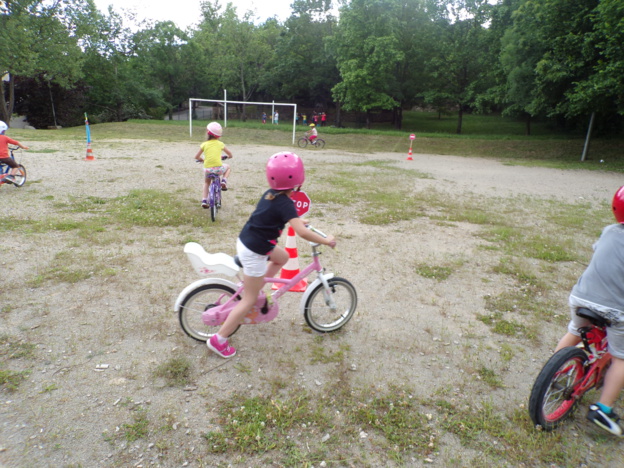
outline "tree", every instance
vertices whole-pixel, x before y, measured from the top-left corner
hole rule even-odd
[[[6,0],[0,12],[0,76],[8,76],[8,83],[0,79],[0,117],[9,123],[15,104],[15,83],[22,78],[37,78],[48,85],[55,83],[64,88],[70,88],[81,76],[82,52],[79,46],[80,26],[78,22],[82,16],[79,12],[87,14],[94,9],[92,0],[66,0],[65,4],[59,0],[51,2],[40,0]]]
[[[449,2],[449,8],[455,21],[442,26],[441,37],[439,45],[436,49],[436,56],[428,63],[428,69],[434,79],[430,84],[429,91],[425,94],[432,103],[444,99],[454,104],[458,110],[456,133],[460,134],[462,130],[463,114],[465,110],[476,106],[479,97],[492,86],[488,72],[492,67],[491,55],[488,50],[491,45],[488,36],[488,32],[484,25],[490,20],[490,5],[484,0],[469,0]]]
[[[355,0],[341,9],[341,20],[332,41],[332,50],[335,57],[341,80],[332,90],[333,95],[346,111],[366,111],[366,126],[370,129],[370,111],[374,109],[392,109],[400,104],[394,93],[398,87],[396,72],[397,63],[401,62],[405,57],[393,32],[397,26],[397,19],[390,14],[392,0]]]
[[[163,21],[136,33],[133,38],[135,45],[133,63],[144,80],[148,78],[152,85],[150,88],[160,94],[162,98],[155,98],[153,104],[166,106],[171,120],[174,108],[189,97],[187,89],[182,78],[186,73],[184,66],[182,49],[187,45],[188,36],[171,21]]]

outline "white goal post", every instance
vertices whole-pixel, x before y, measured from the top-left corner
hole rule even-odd
[[[192,138],[192,126],[193,106],[193,102],[207,102],[221,104],[224,109],[224,125],[227,129],[228,108],[228,104],[260,105],[271,106],[271,115],[269,120],[272,124],[273,120],[274,110],[275,106],[284,106],[293,107],[293,116],[292,123],[293,127],[292,138],[292,143],[295,144],[296,134],[296,126],[297,122],[296,118],[297,112],[297,104],[288,103],[264,102],[242,101],[227,101],[227,93],[224,89],[224,99],[220,100],[207,99],[193,98],[189,98],[189,134]]]

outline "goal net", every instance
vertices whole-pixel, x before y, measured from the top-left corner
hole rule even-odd
[[[193,119],[198,120],[223,120],[224,125],[227,129],[228,118],[236,117],[240,117],[241,112],[245,112],[248,118],[266,121],[266,125],[289,125],[292,121],[292,143],[294,144],[296,139],[297,111],[297,104],[287,103],[242,101],[231,101],[226,98],[220,100],[193,98],[189,98],[189,133],[192,137],[193,123]]]

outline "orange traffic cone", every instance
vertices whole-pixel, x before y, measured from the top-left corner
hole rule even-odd
[[[87,143],[87,148],[85,161],[94,161],[95,159],[92,152],[91,145],[90,143]]]
[[[407,156],[406,160],[413,160],[412,153],[412,147],[410,146],[408,154],[408,158]]]
[[[291,279],[300,273],[296,243],[296,236],[293,228],[289,226],[286,240],[285,249],[289,255],[289,259],[288,261],[281,270],[280,278],[285,279]],[[307,287],[307,279],[305,277],[294,286],[290,288],[290,291],[297,292],[304,292]],[[274,283],[272,287],[273,291],[285,285],[278,283]]]

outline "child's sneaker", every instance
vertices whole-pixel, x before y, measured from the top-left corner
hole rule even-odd
[[[221,190],[223,191],[227,191],[228,189],[227,185],[227,181],[224,179],[222,179],[221,184]]]
[[[4,179],[4,182],[7,183],[15,184],[15,179],[13,175],[6,175]]]
[[[216,334],[211,336],[211,337],[207,342],[207,347],[217,354],[224,358],[229,358],[233,357],[236,353],[236,349],[234,347],[230,346],[228,341],[220,345]]]
[[[201,202],[201,207],[205,209],[207,209],[209,206],[208,201],[205,199],[204,198]]]
[[[621,426],[618,424],[619,418],[616,413],[612,412],[607,415],[598,405],[590,405],[589,410],[587,415],[587,419],[600,427],[613,434],[621,437],[623,433]]]

